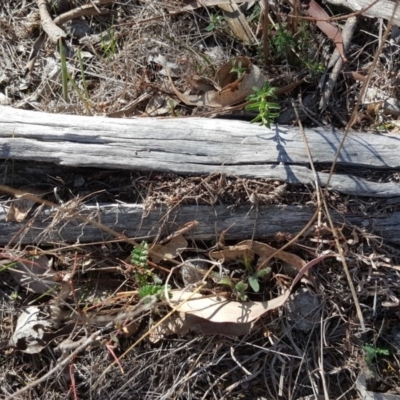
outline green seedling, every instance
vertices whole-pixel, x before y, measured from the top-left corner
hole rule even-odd
[[[69,81],[76,92],[79,98],[89,112],[89,95],[87,91],[87,87],[85,78],[84,73],[83,64],[81,56],[80,51],[78,51],[78,55],[83,83],[85,91],[86,98],[82,93],[71,74],[69,73],[66,60],[65,51],[62,40],[60,38],[59,45],[61,65],[62,88],[63,98],[66,103],[69,103],[68,83]]]
[[[148,244],[146,241],[142,241],[140,245],[134,247],[134,248],[131,253],[131,263],[141,268],[146,269],[148,268],[148,256],[149,252],[148,248]]]
[[[89,97],[88,88],[86,81],[85,74],[84,66],[81,52],[80,48],[77,48],[77,52],[79,63],[80,70],[81,74],[83,88],[85,93],[86,100],[89,101]]]
[[[246,293],[245,293],[248,288],[248,284],[245,283],[241,281],[237,283],[234,288],[234,293],[238,299],[238,300],[243,301],[247,301],[248,299],[248,297]]]
[[[388,349],[381,348],[379,347],[375,347],[371,345],[365,345],[364,344],[363,349],[365,353],[365,360],[368,367],[371,367],[376,357],[380,355],[384,355],[389,356],[390,354]]]
[[[378,356],[383,356],[381,355],[389,356],[390,354],[389,350],[384,348],[376,347],[368,344],[363,346],[363,349],[365,353],[365,361],[373,377],[374,375],[374,362]]]
[[[69,75],[67,67],[65,52],[65,51],[62,40],[61,38],[59,41],[59,46],[61,65],[62,88],[63,98],[66,103],[70,102],[69,101],[68,88],[68,81]]]
[[[290,49],[294,48],[295,44],[295,41],[290,31],[286,28],[287,27],[283,25],[278,27],[275,33],[271,38],[272,47],[275,51],[278,57],[287,58]]]
[[[248,96],[246,100],[251,103],[244,108],[249,111],[255,111],[259,113],[251,122],[253,123],[260,122],[260,125],[270,128],[271,124],[275,118],[279,116],[278,110],[280,110],[280,106],[276,103],[269,101],[270,98],[276,98],[275,92],[276,88],[271,87],[268,82],[260,89],[254,86],[253,89],[254,93]]]
[[[101,44],[103,52],[105,55],[107,59],[112,59],[115,55],[117,46],[115,37],[115,33],[113,28],[112,25],[111,26],[107,31],[107,35],[102,35],[101,38]]]
[[[246,67],[242,67],[242,64],[239,60],[238,65],[236,65],[236,61],[235,59],[232,63],[232,67],[230,71],[230,73],[236,73],[237,75],[237,79],[240,79],[243,74],[247,71],[247,69]]]
[[[234,285],[231,279],[227,276],[223,276],[217,280],[215,278],[215,282],[221,285],[225,285],[230,287],[238,300],[243,301],[249,300],[246,292],[249,287],[257,294],[260,290],[260,280],[262,279],[271,273],[271,268],[268,267],[264,269],[257,271],[253,267],[250,258],[245,257],[243,261],[244,261],[245,270],[246,274],[242,278],[241,280]],[[217,279],[217,273],[215,277]]]
[[[139,297],[142,298],[149,296],[157,295],[158,298],[162,298],[164,294],[164,290],[165,288],[160,278],[152,272],[148,265],[148,253],[149,255],[148,242],[142,241],[140,245],[134,247],[131,253],[131,263],[135,265],[138,269],[135,273],[135,279],[139,288]],[[170,287],[167,288],[170,290]]]
[[[244,259],[244,263],[247,275],[247,280],[250,286],[255,293],[258,293],[260,290],[260,286],[259,281],[271,273],[271,268],[269,267],[266,268],[258,271],[255,271],[252,265],[251,260],[250,258],[245,256]]]
[[[219,29],[223,29],[224,28],[225,20],[223,16],[218,14],[211,14],[210,17],[210,22],[208,26],[204,29],[208,32],[212,32]]]
[[[149,282],[149,279],[154,276],[148,265],[148,253],[149,255],[148,243],[144,241],[139,245],[134,247],[131,253],[131,263],[137,267],[137,271],[135,273],[135,278],[139,288],[146,286]]]
[[[147,296],[150,296],[157,295],[158,299],[162,297],[164,293],[164,287],[163,285],[155,284],[149,284],[142,286],[139,290],[139,298],[143,298]],[[168,290],[170,289],[169,287]]]
[[[260,290],[260,285],[259,281],[271,273],[271,268],[268,267],[259,271],[248,276],[248,281],[250,286],[253,290],[254,292],[258,293]]]

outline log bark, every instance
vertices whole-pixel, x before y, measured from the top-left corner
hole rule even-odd
[[[269,129],[241,121],[193,118],[167,119],[115,119],[40,113],[0,107],[0,157],[6,160],[22,160],[33,169],[37,162],[53,163],[58,166],[83,167],[196,174],[223,173],[245,178],[265,178],[300,184],[314,184],[314,178],[310,168],[302,134],[296,127],[276,126]],[[153,238],[159,234],[166,234],[195,219],[200,225],[190,234],[193,239],[213,240],[226,230],[226,240],[239,240],[251,237],[259,239],[273,236],[280,232],[294,234],[299,232],[308,222],[315,211],[305,206],[260,206],[257,211],[249,206],[233,209],[227,205],[210,206],[196,205],[181,206],[171,211],[161,207],[146,214],[141,204],[81,206],[80,212],[127,236]],[[332,212],[333,220],[339,224],[356,225],[367,232],[371,232],[392,243],[399,243],[400,214],[397,210],[400,202],[400,185],[394,180],[371,181],[362,176],[365,171],[381,171],[394,174],[400,167],[400,136],[368,133],[350,133],[338,159],[338,166],[342,172],[333,175],[329,188],[346,194],[379,198],[394,212],[390,214],[374,213],[370,215],[348,215]],[[78,242],[89,242],[113,239],[110,235],[91,225],[75,218],[71,220],[64,216],[59,224],[51,224],[56,211],[47,209],[27,223],[6,222],[7,205],[0,209],[1,246],[11,243]],[[343,133],[331,129],[307,129],[306,134],[321,185],[327,184],[329,165],[334,161]],[[7,182],[9,176],[4,173],[2,182]]]
[[[275,179],[290,183],[313,184],[314,180],[301,133],[298,128],[278,126],[269,129],[241,121],[196,118],[158,119],[143,118],[133,119],[110,119],[102,117],[91,117],[50,114],[0,107],[0,142],[2,159],[26,160],[30,162],[41,161],[76,167],[88,167],[197,174],[224,173],[241,177]],[[360,176],[364,169],[395,171],[400,168],[400,136],[368,133],[351,133],[347,139],[338,160],[338,168],[347,168],[347,173],[335,174],[331,179],[329,188],[346,194],[384,198],[400,196],[400,185],[396,182],[374,182]],[[306,129],[306,135],[314,162],[319,169],[326,167],[318,174],[321,185],[325,185],[328,180],[327,166],[333,162],[343,134],[332,129]]]
[[[232,209],[224,205],[214,207],[208,206],[181,206],[171,211],[164,207],[159,207],[149,212],[144,212],[143,206],[138,204],[124,205],[83,206],[80,210],[80,215],[88,216],[88,221],[65,218],[60,222],[52,226],[52,220],[56,212],[48,209],[25,223],[5,222],[6,210],[3,205],[0,209],[0,245],[14,244],[19,243],[26,244],[33,243],[38,244],[62,242],[74,243],[79,242],[102,242],[106,240],[117,239],[108,233],[100,230],[89,222],[92,218],[108,227],[129,237],[150,240],[160,234],[162,238],[180,228],[185,224],[196,219],[200,224],[186,235],[193,240],[217,240],[220,234],[225,231],[225,240],[240,240],[251,238],[260,240],[273,237],[278,234],[296,234],[309,222],[314,212],[313,208],[305,206],[262,206],[257,209],[244,206]],[[332,211],[331,216],[335,223],[341,226],[357,226],[364,232],[370,232],[381,237],[388,243],[400,243],[399,227],[400,223],[400,212],[395,212],[391,214],[371,215],[345,215]]]

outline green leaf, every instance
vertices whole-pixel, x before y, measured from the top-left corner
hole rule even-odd
[[[260,286],[257,277],[255,275],[251,275],[248,277],[248,281],[250,285],[254,292],[258,293],[260,289]]]
[[[268,267],[267,268],[259,270],[256,274],[256,277],[259,278],[265,277],[265,276],[270,274],[271,273],[271,269],[272,268]]]
[[[217,283],[221,285],[231,286],[229,287],[233,286],[232,285],[231,281],[228,276],[225,276],[223,275],[220,280],[216,280],[216,284]]]
[[[248,285],[246,283],[239,281],[241,282],[239,282],[235,285],[235,289],[236,291],[241,293],[247,290],[248,289]]]

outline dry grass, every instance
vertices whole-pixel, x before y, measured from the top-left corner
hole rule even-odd
[[[367,329],[362,332],[341,262],[333,258],[313,269],[319,301],[320,318],[307,333],[299,329],[300,322],[288,319],[288,308],[278,309],[260,318],[249,334],[241,337],[210,336],[193,333],[167,336],[155,345],[144,339],[104,375],[114,358],[105,344],[113,344],[116,357],[120,356],[169,311],[163,303],[135,317],[139,327],[130,337],[125,337],[117,325],[102,326],[102,339],[70,359],[50,377],[39,384],[33,384],[63,359],[57,347],[67,335],[55,339],[38,354],[26,354],[7,347],[18,316],[28,305],[54,304],[58,296],[39,296],[18,286],[7,270],[0,273],[1,317],[0,332],[3,349],[0,355],[1,396],[7,397],[28,386],[19,399],[61,399],[65,398],[110,399],[297,399],[314,394],[326,399],[356,399],[359,395],[354,384],[361,371],[370,376],[370,390],[400,394],[398,329],[399,309],[395,304],[400,295],[400,251],[361,230],[347,226],[339,230],[339,241],[344,251]],[[276,25],[271,31],[270,58],[266,63],[262,46],[260,13],[255,6],[244,12],[259,43],[247,45],[234,36],[226,20],[216,18],[222,11],[212,7],[180,12],[182,6],[179,1],[151,2],[120,1],[101,8],[110,11],[103,15],[79,18],[81,26],[88,35],[82,39],[70,36],[66,42],[69,70],[78,89],[68,85],[69,102],[63,99],[58,46],[50,41],[45,42],[30,73],[25,74],[30,52],[40,33],[40,20],[36,4],[10,0],[0,6],[0,27],[3,33],[0,39],[0,88],[12,106],[55,113],[102,115],[148,116],[151,110],[166,115],[199,115],[210,110],[186,106],[178,102],[157,57],[166,57],[179,72],[173,79],[180,91],[196,91],[190,83],[196,75],[212,79],[217,68],[234,56],[247,56],[268,75],[273,85],[281,87],[305,78],[301,85],[278,99],[282,109],[281,120],[291,123],[296,119],[290,103],[300,95],[306,107],[301,116],[305,123],[344,126],[349,121],[361,84],[348,76],[354,71],[366,73],[377,45],[378,27],[374,21],[363,18],[347,52],[349,61],[337,82],[327,107],[318,112],[319,88],[324,79],[321,72],[333,50],[333,44],[308,21],[286,24],[287,31],[294,30],[297,42],[292,50],[280,50],[276,40],[286,7],[281,1],[270,14]],[[75,295],[63,300],[62,306],[79,314],[86,307],[109,314],[134,307],[137,302],[138,281],[129,257],[133,245],[122,242],[106,241],[100,244],[41,243],[38,247],[8,248],[1,253],[27,257],[35,252],[50,257],[62,277],[71,274],[68,284],[85,293],[84,302]],[[171,207],[177,202],[210,204],[210,194],[218,185],[219,176],[182,178],[171,176],[94,173],[83,190],[71,186],[75,176],[63,181],[60,196],[67,202],[104,189],[95,199],[104,202],[122,201],[166,204]],[[316,195],[309,189],[289,187],[275,195],[279,183],[232,179],[226,190],[219,194],[218,201],[231,206],[249,202],[248,193],[256,188],[264,203],[294,204],[315,201]],[[315,225],[286,250],[309,260],[324,251],[335,249],[334,233],[326,227]],[[387,97],[398,98],[397,74],[392,73],[398,56],[398,45],[386,46],[371,79],[372,87],[383,89]],[[281,293],[291,279],[284,267],[276,262],[271,264],[275,278],[260,293],[252,295],[252,300],[268,300]],[[382,107],[369,106],[361,109],[355,127],[370,129],[390,123],[392,116],[385,113]],[[377,205],[332,193],[329,199],[330,207],[347,212],[355,207],[366,212]],[[217,243],[192,242],[181,258],[206,254]],[[89,336],[98,327],[78,322],[68,336],[74,341]],[[389,355],[380,355],[368,366],[363,348],[367,344],[389,351]],[[164,281],[173,263],[166,262],[153,266],[156,275]],[[283,235],[268,242],[278,248],[290,239]],[[34,181],[52,191],[55,186],[54,180]],[[182,285],[182,278],[176,273],[171,281],[174,286]],[[78,46],[82,51],[84,74],[79,65]],[[245,112],[240,111],[232,117],[249,118]],[[17,176],[18,185],[29,184]],[[76,7],[85,1],[71,1]],[[68,22],[64,27],[71,34]]]

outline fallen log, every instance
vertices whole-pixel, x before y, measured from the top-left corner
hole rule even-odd
[[[6,209],[0,207],[0,227],[2,234],[0,238],[0,245],[6,245],[10,243],[18,243],[27,244],[31,243],[68,242],[72,243],[81,242],[101,242],[118,238],[93,226],[90,222],[91,218],[128,237],[140,240],[152,240],[160,234],[163,238],[169,233],[179,229],[188,222],[195,220],[200,224],[188,233],[188,238],[195,240],[218,240],[220,233],[225,232],[225,240],[241,240],[245,238],[264,239],[273,237],[279,234],[296,234],[309,222],[314,213],[312,207],[302,206],[262,206],[257,209],[244,206],[233,209],[229,209],[226,205],[214,206],[181,206],[171,211],[166,207],[158,207],[149,212],[145,212],[142,205],[137,204],[127,205],[111,204],[107,205],[82,206],[79,210],[81,216],[87,216],[87,222],[79,219],[63,219],[54,225],[52,223],[56,211],[48,209],[25,223],[5,222]],[[400,243],[399,227],[400,223],[400,211],[388,214],[366,216],[360,215],[345,215],[333,211],[330,216],[338,226],[351,225],[358,226],[365,233],[372,232],[387,242]]]
[[[310,168],[302,134],[297,127],[278,126],[268,129],[241,121],[193,118],[161,119],[140,118],[134,119],[118,119],[50,114],[0,107],[0,136],[1,158],[5,160],[23,160],[33,167],[37,161],[64,166],[164,172],[199,175],[217,173],[255,179],[260,178],[283,181],[292,184],[314,185],[314,177]],[[394,179],[370,181],[365,175],[365,170],[395,173],[400,167],[400,136],[368,133],[351,133],[346,140],[337,162],[340,173],[334,173],[327,188],[344,194],[384,199],[393,207],[398,205],[400,197],[400,184]],[[306,207],[262,206],[257,210],[243,207],[232,210],[227,205],[215,207],[190,205],[180,207],[169,215],[168,226],[172,229],[192,220],[201,222],[193,237],[197,239],[214,239],[227,228],[230,239],[259,238],[272,236],[279,232],[297,233],[309,220],[314,211]],[[49,228],[50,210],[44,210],[21,236],[21,224],[5,222],[6,209],[4,205],[0,215],[0,224],[3,234],[0,243],[17,242],[29,242],[66,240],[97,241],[110,237],[80,221],[71,221]],[[144,216],[142,205],[137,204],[96,206],[102,223],[131,237],[142,236],[155,237],[166,209],[159,208]],[[332,129],[306,129],[306,136],[321,185],[326,185],[330,166],[334,159],[343,134]],[[399,214],[395,212],[385,215],[344,215],[333,213],[336,222],[358,225],[394,243],[398,243]],[[89,205],[81,212],[93,212]]]

